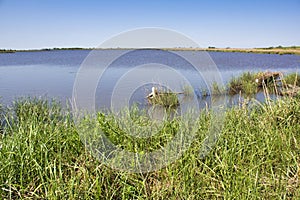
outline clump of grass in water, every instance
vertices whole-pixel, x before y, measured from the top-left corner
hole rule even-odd
[[[160,90],[156,96],[153,96],[153,98],[150,98],[148,99],[151,104],[156,105],[161,105],[168,108],[173,108],[178,106],[179,104],[179,102],[178,98],[177,93],[175,93],[171,91],[164,89],[160,89]]]
[[[255,94],[257,91],[257,85],[255,82],[256,77],[257,79],[258,73],[244,72],[241,76],[237,78],[233,78],[228,84],[229,92],[230,95],[234,95],[239,93],[242,92],[243,94],[250,95]]]
[[[280,73],[276,72],[272,73],[273,72],[260,72],[256,73],[250,72],[245,72],[240,76],[236,78],[232,78],[228,85],[228,91],[230,95],[233,95],[241,93],[244,94],[248,96],[252,96],[259,92],[263,90],[263,86],[267,88],[269,92],[274,93],[278,93],[278,86],[277,81]]]
[[[300,199],[299,185],[300,171],[299,167],[300,149],[299,143],[300,139],[300,102],[295,98],[283,98],[276,101],[265,104],[258,103],[250,109],[246,107],[242,108],[234,107],[227,110],[223,130],[214,149],[204,158],[198,157],[203,141],[211,122],[207,113],[203,112],[199,118],[197,137],[189,149],[180,159],[160,170],[153,172],[136,174],[113,170],[97,161],[83,146],[71,118],[70,113],[63,111],[59,105],[55,106],[53,102],[45,102],[45,100],[25,100],[20,102],[7,113],[5,118],[10,120],[4,130],[0,152],[0,198],[7,199],[32,198],[41,199],[52,199],[59,198],[66,199],[156,199],[196,199],[200,197],[204,199],[232,198],[243,199],[274,199],[279,198]],[[119,135],[124,138],[116,126],[112,116],[103,116],[99,115],[97,119],[103,128],[109,124],[105,131],[111,136],[112,140],[118,140]],[[149,123],[148,121],[138,116],[131,117],[139,123]],[[130,148],[135,149],[130,146],[131,140],[122,139],[119,143],[125,142],[124,148]],[[167,127],[160,134],[168,134],[174,127]]]
[[[213,82],[212,84],[211,91],[211,95],[221,95],[226,94],[226,88],[221,88],[223,87],[219,86],[217,82]]]
[[[161,105],[167,107],[175,107],[179,105],[179,103],[178,99],[177,94],[171,93],[162,93],[160,94],[156,97],[151,100],[153,104],[156,104]]]

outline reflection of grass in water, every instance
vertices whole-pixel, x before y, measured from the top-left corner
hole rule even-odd
[[[53,199],[57,198],[68,199],[179,199],[196,199],[200,197],[204,199],[231,198],[246,199],[270,199],[285,197],[293,199],[300,199],[299,183],[300,173],[299,165],[300,151],[300,101],[296,98],[283,98],[275,102],[254,106],[250,109],[234,107],[227,110],[223,130],[215,148],[203,159],[199,157],[199,151],[210,124],[210,116],[203,112],[199,117],[196,138],[187,152],[177,161],[156,172],[136,174],[113,170],[97,161],[83,146],[71,117],[71,113],[62,109],[59,104],[36,99],[17,101],[13,107],[2,116],[7,122],[3,132],[0,136],[0,197],[4,199],[34,198],[41,199]],[[96,121],[110,139],[118,145],[127,149],[138,152],[158,148],[174,136],[180,124],[179,118],[164,122],[159,133],[146,141],[142,139],[137,141],[129,137],[120,129],[114,116],[99,113]],[[131,119],[139,125],[154,123],[134,110]],[[124,123],[129,122],[125,114],[122,119]]]
[[[190,97],[194,95],[194,88],[192,86],[188,85],[183,85],[182,88],[183,93],[186,97]]]

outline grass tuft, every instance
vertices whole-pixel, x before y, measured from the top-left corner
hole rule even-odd
[[[255,79],[260,75],[258,73],[244,72],[240,77],[236,78],[232,78],[228,85],[229,94],[232,95],[239,94],[240,92],[247,95],[252,95],[256,93],[258,87],[256,81],[255,83]]]

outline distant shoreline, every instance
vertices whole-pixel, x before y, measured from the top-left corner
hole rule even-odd
[[[202,48],[142,48],[145,49],[158,49],[172,51],[202,51],[221,52],[230,52],[249,53],[270,54],[277,54],[281,55],[288,54],[293,54],[300,55],[300,46],[283,47],[279,46],[279,47],[256,48],[218,48],[214,47]],[[74,47],[72,48],[50,48],[38,49],[22,50],[4,49],[0,49],[0,53],[6,53],[25,52],[34,52],[49,51],[70,50],[133,50],[136,48],[82,48]]]

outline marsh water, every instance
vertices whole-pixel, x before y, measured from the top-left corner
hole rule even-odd
[[[74,82],[79,69],[91,51],[89,50],[52,50],[50,51],[4,53],[0,54],[0,102],[3,104],[8,104],[20,97],[37,96],[37,97],[56,98],[64,104],[71,99],[73,90]],[[180,75],[182,75],[189,80],[198,98],[201,98],[202,87],[205,82],[201,76],[196,75],[195,71],[191,68],[189,63],[182,59],[166,55],[165,51],[157,50],[136,50],[134,54],[124,56],[111,64],[102,75],[101,80],[99,80],[95,95],[96,102],[101,102],[101,106],[109,106],[112,95],[117,84],[122,80],[121,88],[114,98],[121,101],[126,99],[131,103],[137,103],[142,106],[147,104],[145,97],[151,90],[151,87],[156,83],[161,81],[158,75],[164,74],[167,79],[173,80],[179,84],[181,88],[184,88],[184,83],[179,81],[169,73],[169,69],[161,67],[163,65],[178,70]],[[299,72],[300,68],[300,55],[294,55],[261,54],[247,53],[210,52],[208,54],[217,67],[220,73],[222,81],[225,85],[233,77],[235,77],[246,71],[279,71],[285,74],[293,72]],[[153,81],[143,85],[136,82],[136,78],[143,79],[143,75],[153,75]],[[92,64],[94,68],[105,69],[106,65],[99,60]],[[124,74],[128,74],[136,66],[144,65],[144,68],[136,69],[130,76],[131,78],[124,79]],[[121,50],[96,50],[105,56]],[[125,91],[130,91],[128,87],[132,87],[135,83],[137,88],[128,95]],[[186,53],[194,54],[196,52],[191,51]],[[153,65],[153,63],[160,63],[161,65]],[[178,89],[174,92],[183,92]]]

